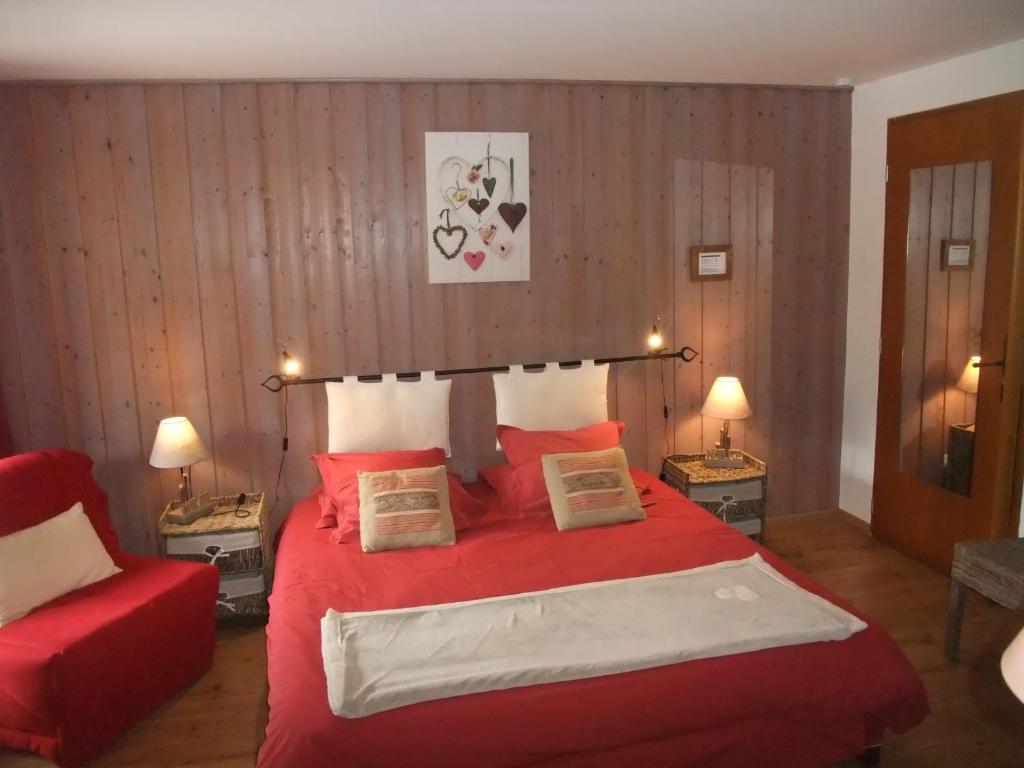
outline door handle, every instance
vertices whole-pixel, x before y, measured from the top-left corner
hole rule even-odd
[[[997,361],[984,362],[980,361],[972,364],[972,367],[976,368],[989,367],[1005,367],[1005,358]]]

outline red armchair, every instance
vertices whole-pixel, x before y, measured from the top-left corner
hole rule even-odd
[[[107,495],[93,480],[91,458],[71,451],[51,450],[17,455],[0,461],[0,537],[39,523],[80,502],[109,553],[123,572],[54,600],[0,629],[0,746],[34,751],[64,766],[83,764],[107,749],[127,729],[171,695],[206,672],[211,665],[215,639],[215,604],[218,587],[217,569],[207,565],[137,556],[121,551],[108,516]]]

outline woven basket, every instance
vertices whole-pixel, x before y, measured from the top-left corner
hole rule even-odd
[[[766,464],[740,450],[732,450],[729,455],[743,459],[745,466],[741,468],[722,468],[704,467],[704,453],[672,455],[666,458],[663,464],[663,474],[666,482],[703,508],[730,524],[753,520],[763,520],[767,480]],[[716,488],[736,485],[757,479],[761,482],[759,498],[749,499],[700,499],[693,496],[705,496]]]
[[[263,574],[255,573],[222,577],[220,591],[217,596],[216,615],[218,619],[225,619],[249,616],[266,616],[268,612],[267,593]]]
[[[213,498],[214,512],[187,525],[179,525],[166,520],[167,513],[179,507],[181,502],[174,501],[166,507],[159,524],[163,554],[178,559],[215,565],[223,573],[263,570],[267,562],[266,544],[262,539],[266,511],[263,493],[249,493],[241,506],[237,507],[237,496],[221,496]],[[236,508],[249,512],[249,516],[237,517],[234,513]]]

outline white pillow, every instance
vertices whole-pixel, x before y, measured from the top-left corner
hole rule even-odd
[[[583,362],[579,368],[561,369],[557,363],[548,363],[543,371],[528,372],[521,366],[511,366],[509,373],[493,374],[495,392],[497,424],[516,427],[527,430],[568,430],[608,421],[607,382],[608,364],[596,365],[590,360]]]
[[[326,382],[328,410],[328,451],[334,453],[404,450],[424,450],[442,447],[450,457],[449,418],[449,399],[452,380],[436,380],[433,372],[422,372],[420,381],[398,381],[396,374],[385,374],[381,382],[360,382],[354,377],[343,382]]]
[[[26,615],[35,608],[74,590],[102,580],[122,571],[114,564],[84,512],[82,503],[78,502],[68,510],[37,525],[0,537],[0,627]]]

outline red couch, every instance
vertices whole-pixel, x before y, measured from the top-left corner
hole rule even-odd
[[[50,450],[23,454],[0,460],[0,537],[41,522],[82,501],[88,517],[122,573],[59,598],[0,629],[0,747],[34,751],[62,765],[84,764],[112,745],[123,732],[175,692],[205,673],[211,665],[215,640],[215,606],[219,573],[209,565],[136,556],[122,551],[109,521],[107,496],[92,478],[92,460],[72,451]]]

